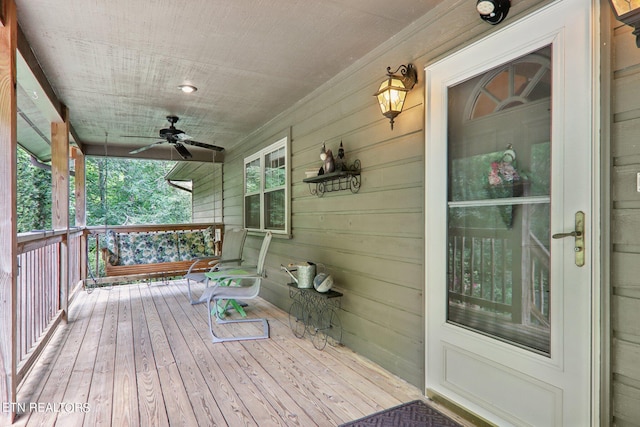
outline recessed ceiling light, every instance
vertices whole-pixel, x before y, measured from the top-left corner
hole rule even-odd
[[[178,86],[179,89],[185,93],[192,93],[196,91],[197,91],[197,89],[196,87],[192,85],[185,84],[183,85]]]

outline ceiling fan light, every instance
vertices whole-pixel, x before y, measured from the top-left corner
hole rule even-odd
[[[195,86],[186,84],[184,84],[177,87],[183,92],[186,93],[192,93],[198,90],[197,89]]]

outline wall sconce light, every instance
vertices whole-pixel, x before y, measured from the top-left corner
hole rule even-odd
[[[640,2],[633,0],[609,0],[614,11],[616,19],[621,22],[634,28],[633,34],[636,36],[636,46],[640,48]]]
[[[510,0],[477,0],[476,8],[481,18],[490,24],[495,25],[503,21],[506,17],[510,7]]]
[[[401,113],[403,108],[407,92],[413,88],[417,81],[417,72],[415,68],[411,63],[407,65],[402,65],[395,71],[391,73],[391,67],[387,67],[387,78],[381,84],[378,91],[373,95],[377,97],[382,114],[390,120],[392,131],[395,117]],[[400,71],[400,75],[396,74]]]

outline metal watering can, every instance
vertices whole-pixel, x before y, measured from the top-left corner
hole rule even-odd
[[[281,270],[286,271],[297,285],[298,288],[313,288],[314,286],[313,281],[315,276],[316,270],[316,264],[309,262],[302,262],[304,263],[290,264],[286,267],[281,264]],[[295,271],[297,273],[297,277],[291,273]]]

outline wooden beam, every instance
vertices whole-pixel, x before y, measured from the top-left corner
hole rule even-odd
[[[75,209],[76,215],[75,222],[75,226],[80,227],[86,226],[86,183],[85,164],[86,160],[85,156],[80,149],[76,147],[72,147],[72,158],[74,159],[75,177]]]
[[[63,312],[63,319],[67,320],[69,289],[69,266],[68,243],[69,217],[69,160],[70,156],[69,137],[69,127],[68,110],[63,106],[63,122],[51,123],[52,163],[52,226],[54,230],[67,230],[67,236],[61,245],[60,264],[60,308]]]
[[[129,154],[130,151],[139,147],[116,145],[109,144],[107,148],[107,157],[160,160],[177,161],[183,162],[187,161],[206,162],[224,163],[225,152],[215,152],[208,150],[199,150],[197,151],[189,146],[188,149],[192,154],[193,158],[184,161],[171,146],[170,148],[168,144],[134,155]],[[84,144],[83,153],[87,156],[92,156],[101,157],[105,156],[105,147],[101,144]]]
[[[86,167],[86,158],[80,149],[76,147],[72,147],[72,157],[74,160],[75,168],[75,213],[76,211],[75,224],[76,227],[85,227],[86,225]],[[80,240],[80,278],[84,280],[87,276],[87,252],[86,248],[87,242],[87,237],[85,233]]]
[[[69,223],[69,160],[70,156],[68,112],[63,108],[63,122],[55,122],[51,124],[52,160],[52,226],[54,230],[68,229]]]
[[[1,9],[3,25],[0,29],[0,195],[0,245],[0,402],[12,404],[16,402],[17,382],[16,378],[17,318],[17,231],[16,198],[17,188],[17,104],[16,89],[17,79],[16,74],[17,16],[14,0],[3,0]],[[1,408],[0,413],[0,420],[12,423],[15,417],[15,408]]]
[[[18,26],[18,37],[17,41],[18,61],[22,61],[22,70],[31,74],[29,75],[21,76],[20,81],[24,78],[28,78],[30,83],[37,84],[45,95],[49,104],[48,109],[53,110],[50,112],[43,112],[44,116],[51,121],[62,120],[63,111],[63,105],[56,97],[53,89],[47,79],[21,28]]]
[[[70,134],[76,144],[78,149],[82,152],[84,153],[85,147],[84,143],[82,141],[77,134],[74,128],[70,122],[69,126]]]

